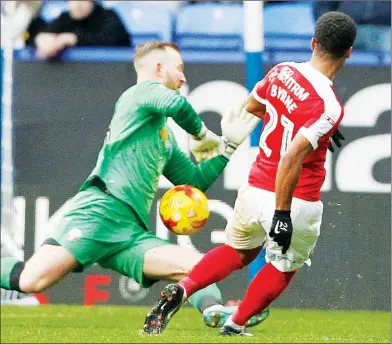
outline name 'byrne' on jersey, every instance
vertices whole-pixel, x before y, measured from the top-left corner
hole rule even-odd
[[[298,107],[292,96],[293,94],[298,100],[303,101],[309,96],[309,92],[306,92],[304,88],[292,77],[293,71],[288,67],[284,67],[277,76],[278,80],[279,80],[283,83],[284,87],[272,84],[270,90],[270,96],[275,97],[283,103],[287,110],[289,114]]]

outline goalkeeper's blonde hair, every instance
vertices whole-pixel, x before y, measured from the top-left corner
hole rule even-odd
[[[165,52],[169,48],[173,49],[180,53],[180,49],[179,48],[175,43],[169,42],[156,41],[152,41],[142,44],[138,45],[135,50],[134,63],[135,69],[137,69],[137,67],[140,63],[141,60],[152,52],[154,51],[158,51]]]

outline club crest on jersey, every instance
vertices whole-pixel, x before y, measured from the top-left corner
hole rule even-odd
[[[286,66],[287,67],[283,67],[278,76],[278,79],[284,83],[292,76],[294,72],[290,68]]]
[[[160,131],[160,135],[163,141],[164,141],[165,149],[166,147],[166,152],[170,153],[172,149],[172,146],[170,142],[169,137],[168,131],[165,125]]]
[[[163,141],[164,139],[165,143],[168,139],[168,131],[166,127],[167,126],[163,127],[160,131],[160,135]]]
[[[82,232],[81,230],[77,228],[72,228],[67,234],[67,239],[70,241],[78,241],[82,236]]]

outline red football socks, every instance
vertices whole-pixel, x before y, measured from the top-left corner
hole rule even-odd
[[[178,283],[186,289],[187,298],[197,291],[204,288],[209,285],[220,281],[227,277],[234,271],[240,269],[244,266],[240,256],[235,249],[227,245],[223,245],[213,249],[206,254],[204,256],[198,264],[189,272],[187,276]]]
[[[236,324],[242,326],[253,316],[260,313],[286,289],[295,273],[295,271],[289,272],[282,272],[277,269],[270,263],[268,263],[259,271],[250,284],[244,298],[235,312],[232,316],[232,321]]]

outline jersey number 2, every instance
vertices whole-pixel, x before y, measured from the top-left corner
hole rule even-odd
[[[260,137],[259,145],[263,150],[267,157],[270,157],[273,151],[268,147],[266,142],[267,138],[276,128],[278,124],[278,119],[279,117],[276,109],[268,102],[266,106],[266,110],[270,117],[269,121],[266,124],[262,133]],[[284,115],[282,113],[280,120],[281,125],[285,128],[282,137],[280,155],[282,155],[287,149],[292,140],[293,133],[294,127],[294,123]]]

